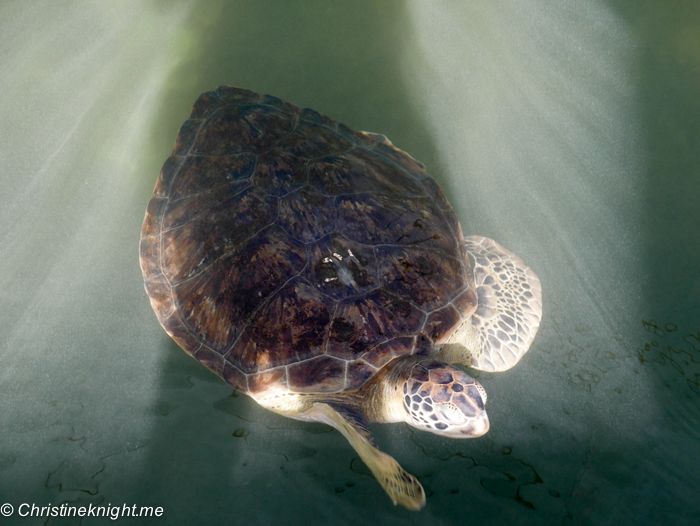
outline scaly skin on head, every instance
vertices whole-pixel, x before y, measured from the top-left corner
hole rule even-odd
[[[419,356],[404,356],[394,360],[370,380],[359,393],[363,411],[369,420],[376,422],[405,422],[418,429],[453,438],[470,438],[482,436],[489,430],[489,421],[485,410],[486,392],[478,382],[459,369],[429,357]]]

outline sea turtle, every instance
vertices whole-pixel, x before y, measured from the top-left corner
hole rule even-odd
[[[369,422],[405,422],[419,429],[452,438],[480,437],[489,429],[484,388],[452,363],[489,371],[503,371],[515,365],[531,345],[542,317],[540,280],[519,258],[487,237],[463,237],[459,222],[437,183],[426,172],[424,167],[381,135],[355,131],[311,109],[302,109],[277,98],[227,86],[202,94],[181,128],[173,152],[163,166],[145,216],[140,243],[140,263],[151,304],[162,326],[187,353],[268,410],[296,419],[330,424],[345,436],[395,504],[418,510],[425,504],[425,492],[416,478],[402,469],[394,458],[378,450]]]

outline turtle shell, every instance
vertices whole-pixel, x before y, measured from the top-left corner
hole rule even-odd
[[[300,108],[277,98],[227,86],[199,96],[188,120],[181,127],[173,153],[165,162],[146,212],[141,236],[140,256],[147,294],[161,324],[182,348],[237,389],[259,398],[277,392],[334,392],[357,389],[393,357],[414,353],[429,354],[477,304],[460,226],[439,185],[426,173],[423,165],[395,147],[383,136],[355,131],[312,110]]]

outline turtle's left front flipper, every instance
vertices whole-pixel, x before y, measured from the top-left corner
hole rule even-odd
[[[473,368],[488,371],[504,371],[514,366],[529,348],[538,330],[542,314],[542,288],[539,278],[520,258],[494,241],[484,237],[472,236],[465,238],[465,249],[473,259],[473,275],[477,298],[477,309],[451,334],[436,355],[438,359],[451,363],[461,363]]]
[[[403,470],[396,460],[378,449],[372,433],[364,417],[352,409],[341,404],[317,402],[313,406],[313,411],[318,420],[328,424],[340,431],[350,443],[373,474],[395,505],[399,504],[411,510],[420,510],[425,504],[426,500],[425,493],[420,483],[415,477]]]

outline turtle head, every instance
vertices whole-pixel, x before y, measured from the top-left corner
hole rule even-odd
[[[457,368],[429,358],[417,361],[405,369],[399,391],[402,395],[402,403],[405,414],[404,420],[413,427],[451,438],[470,438],[482,436],[489,430],[489,421],[485,410],[486,392],[477,381]]]

